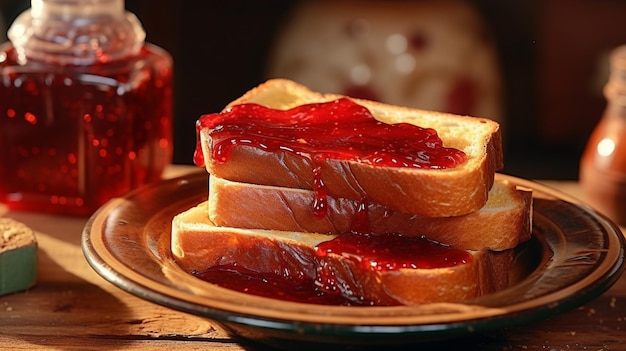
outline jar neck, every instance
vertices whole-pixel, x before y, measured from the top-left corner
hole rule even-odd
[[[607,110],[611,115],[626,117],[626,45],[615,48],[611,53],[610,58],[610,74],[607,83],[605,84],[603,93],[608,103]]]
[[[603,91],[605,97],[607,101],[607,109],[610,109],[610,113],[626,116],[626,71],[613,69],[611,73],[608,81],[605,85]]]
[[[144,43],[145,33],[139,20],[131,13],[125,11],[123,0],[31,0],[31,8],[20,15],[9,29],[8,36],[16,50],[20,61],[34,60],[59,65],[88,65],[119,60],[137,54]]]
[[[66,18],[68,19],[80,17],[81,18],[93,18],[102,17],[119,18],[123,17],[125,11],[123,0],[89,0],[85,1],[77,0],[31,0],[31,14],[33,19],[44,19],[50,17]]]

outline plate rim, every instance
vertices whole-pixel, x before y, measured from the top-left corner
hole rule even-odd
[[[151,280],[117,260],[107,247],[96,229],[104,226],[109,211],[126,203],[134,197],[170,185],[181,186],[208,178],[208,173],[198,172],[167,180],[138,189],[118,198],[113,199],[96,211],[88,220],[83,230],[82,241],[83,253],[94,270],[111,283],[136,296],[174,309],[206,317],[217,322],[232,323],[247,327],[303,333],[399,334],[447,333],[488,330],[503,320],[508,320],[507,326],[516,325],[543,318],[575,307],[599,295],[611,286],[620,276],[624,268],[624,238],[619,228],[604,216],[574,197],[543,184],[503,174],[497,174],[498,178],[509,180],[518,185],[537,190],[573,204],[592,216],[604,226],[610,239],[614,246],[603,259],[603,274],[592,282],[580,281],[565,287],[570,290],[583,291],[585,296],[570,294],[555,300],[553,295],[563,290],[502,308],[475,308],[471,305],[462,304],[460,311],[440,314],[415,315],[415,306],[373,307],[358,307],[330,306],[331,311],[364,309],[366,315],[375,310],[386,310],[384,317],[355,320],[354,312],[343,318],[334,317],[330,323],[326,314],[302,314],[302,309],[311,308],[311,304],[284,302],[288,307],[298,307],[297,312],[289,314],[284,311],[269,311],[264,308],[251,309],[246,305],[245,312],[240,308],[233,308],[232,304],[221,304],[214,301],[207,301],[206,297],[191,294]],[[237,293],[261,301],[273,299]],[[127,268],[114,267],[118,263]]]

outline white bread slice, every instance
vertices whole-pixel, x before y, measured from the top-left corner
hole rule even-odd
[[[314,279],[321,268],[332,274],[339,281],[338,290],[346,298],[357,302],[370,301],[377,305],[389,305],[400,304],[411,305],[436,302],[458,302],[470,299],[505,288],[508,283],[508,273],[513,255],[512,249],[500,252],[486,251],[467,251],[468,262],[445,268],[404,268],[387,271],[380,271],[365,268],[344,255],[334,254],[321,258],[315,253],[315,247],[321,243],[334,239],[334,235],[267,230],[254,230],[215,226],[208,218],[208,202],[204,202],[176,216],[172,222],[172,253],[178,265],[186,271],[192,273],[201,273],[212,268],[236,266],[243,271],[252,271],[262,275],[281,275]]]
[[[328,159],[321,163],[321,175],[329,196],[357,200],[367,197],[369,201],[401,211],[429,217],[457,216],[478,210],[486,203],[489,190],[493,184],[495,171],[503,167],[501,132],[498,124],[488,119],[455,115],[395,106],[365,100],[351,99],[369,110],[377,120],[390,124],[404,122],[436,130],[446,147],[458,148],[468,156],[462,164],[450,169],[423,169],[374,166],[359,162]],[[313,169],[309,161],[290,152],[268,152],[252,146],[240,145],[233,147],[227,162],[220,163],[212,157],[212,128],[202,128],[199,120],[199,145],[208,173],[221,178],[246,183],[260,184],[292,188],[313,189]],[[227,107],[245,103],[255,103],[276,109],[288,109],[304,104],[333,101],[343,96],[314,92],[303,86],[289,80],[273,79],[252,89]]]
[[[502,250],[511,249],[531,238],[532,192],[528,189],[521,189],[505,180],[497,180],[489,193],[489,198],[485,206],[476,212],[454,217],[426,217],[400,212],[378,204],[339,198],[328,197],[328,204],[325,216],[320,218],[313,214],[314,192],[309,190],[259,185],[229,181],[211,175],[209,183],[209,218],[216,226],[332,234],[336,235],[351,232],[363,232],[376,234],[395,233],[411,236],[423,236],[431,240],[457,248],[469,250]],[[366,206],[366,211],[360,206]]]

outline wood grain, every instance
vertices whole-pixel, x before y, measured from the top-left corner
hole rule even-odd
[[[0,213],[25,223],[35,229],[39,245],[38,284],[28,291],[0,297],[0,349],[25,350],[264,350],[268,348],[235,340],[209,320],[177,311],[143,300],[117,288],[93,271],[83,256],[80,245],[80,235],[86,219],[4,211],[0,208]],[[581,307],[541,322],[491,333],[472,336],[423,346],[433,350],[463,349],[468,350],[618,350],[625,339],[626,321],[626,278],[622,277],[613,287],[600,297]],[[581,197],[577,183],[547,182],[552,186]],[[192,167],[173,167],[167,175],[172,176],[196,170]]]

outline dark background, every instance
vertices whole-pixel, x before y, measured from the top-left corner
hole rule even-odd
[[[601,73],[608,50],[626,43],[626,2],[615,0],[571,0],[523,1],[475,0],[469,2],[476,7],[494,34],[501,64],[506,125],[505,134],[505,173],[527,178],[577,179],[579,159],[588,135],[602,114],[605,103],[600,91],[605,78]],[[147,32],[147,40],[168,50],[175,59],[175,163],[191,164],[195,140],[194,123],[200,115],[221,110],[227,103],[267,78],[264,73],[267,58],[273,41],[297,1],[275,0],[254,1],[250,0],[209,1],[197,0],[127,0],[126,7],[140,18]],[[20,0],[0,0],[5,23],[11,23],[15,16],[29,6],[29,2]]]

